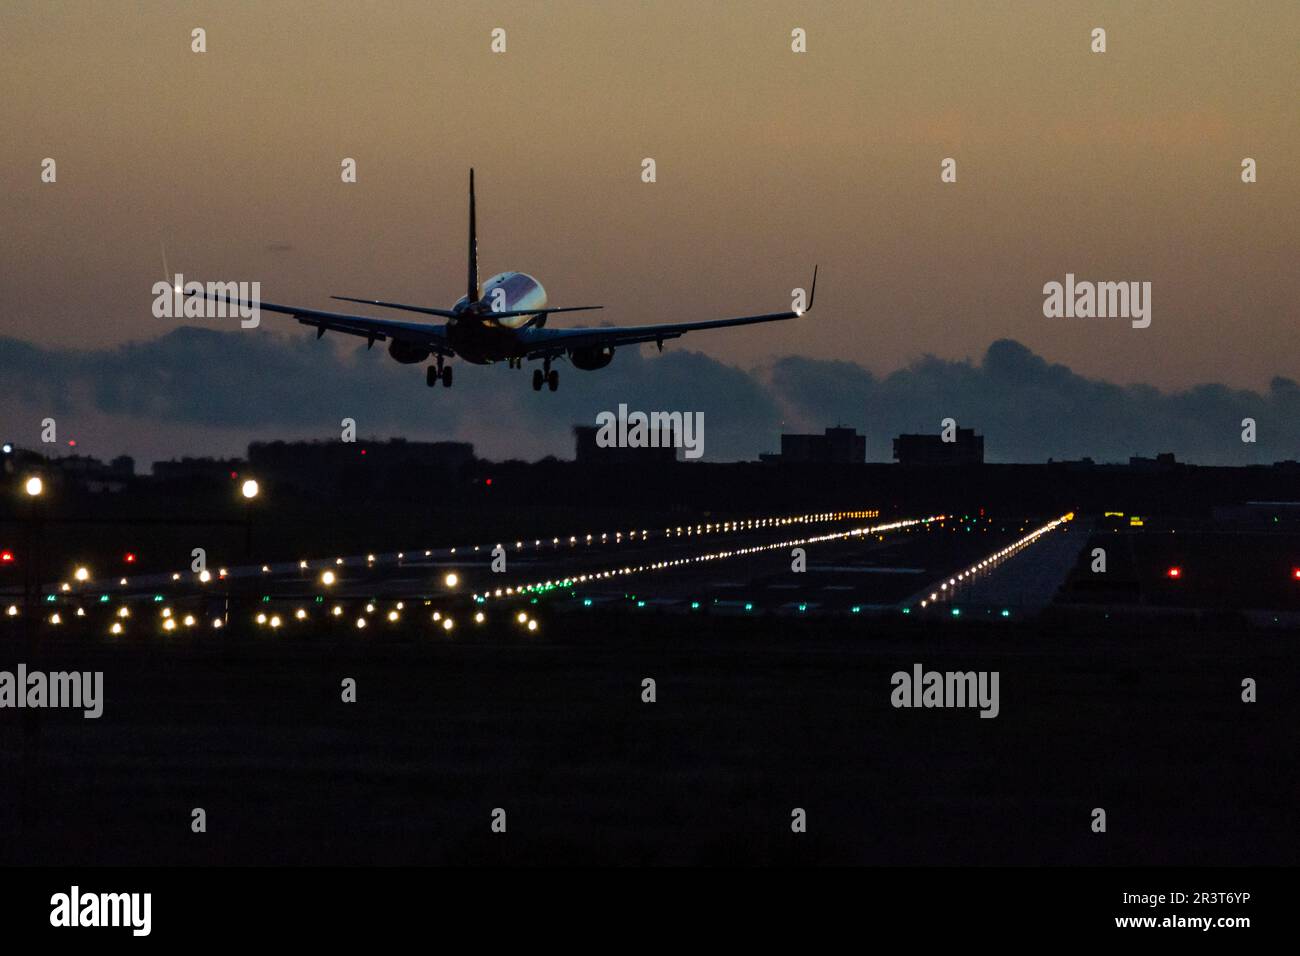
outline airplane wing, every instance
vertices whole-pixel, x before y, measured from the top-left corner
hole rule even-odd
[[[315,327],[319,339],[327,330],[366,338],[371,347],[375,341],[397,340],[425,347],[434,353],[450,357],[455,354],[448,342],[444,325],[403,322],[357,315],[316,310],[261,301],[255,306],[259,311],[289,315],[303,324]],[[205,291],[204,297],[214,301],[221,301],[235,307],[253,308],[253,304],[218,292]],[[198,291],[194,290],[186,294],[197,295]]]
[[[557,357],[570,349],[614,347],[650,342],[657,342],[662,350],[662,341],[680,337],[689,332],[793,319],[812,309],[817,272],[815,267],[807,307],[801,311],[789,311],[691,322],[629,327],[598,327],[561,329],[531,328],[521,331],[521,339],[528,347],[527,358]]]
[[[343,296],[331,296],[332,299],[380,307],[453,318],[458,314],[453,311],[372,299],[366,299]],[[604,306],[572,306],[568,307],[547,307],[514,311],[503,311],[491,310],[488,314],[495,319],[523,316],[535,316],[566,312],[600,310]]]

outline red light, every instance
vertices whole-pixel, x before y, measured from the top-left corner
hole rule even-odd
[[[364,457],[367,453],[367,450],[363,448],[363,449],[360,450],[360,454]]]
[[[1181,568],[1177,566],[1174,566],[1169,568],[1166,573],[1168,578],[1175,579],[1179,579],[1182,573]]]
[[[1300,567],[1293,569],[1293,578],[1296,580],[1300,580]]]
[[[11,550],[5,550],[0,553],[0,563],[12,563],[14,560],[14,556]]]
[[[136,557],[135,553],[131,552],[127,552],[124,556],[124,561],[127,563],[133,563],[136,561]]]
[[[488,478],[484,481],[487,486],[491,486],[492,484],[493,479],[492,478]]]
[[[235,481],[238,477],[238,473],[236,471],[232,471],[231,473],[230,471],[230,478]]]

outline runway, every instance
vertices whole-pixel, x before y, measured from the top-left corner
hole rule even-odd
[[[1069,569],[1068,557],[1087,535],[1061,536],[1072,515],[1041,519],[939,514],[883,519],[874,508],[859,511],[735,518],[694,524],[596,531],[460,545],[430,542],[428,547],[382,553],[303,557],[297,561],[157,573],[103,582],[86,575],[46,585],[34,611],[40,629],[91,628],[118,639],[137,632],[218,631],[233,627],[390,626],[415,617],[446,630],[524,608],[530,618],[539,604],[556,611],[612,607],[688,614],[863,615],[926,613],[926,588],[947,588],[946,577],[980,575],[982,590],[969,593],[968,612],[1008,617],[1045,606]],[[1030,592],[1020,586],[989,592],[990,583],[1033,562],[1028,553],[1052,539],[1055,559]],[[5,609],[10,622],[25,615],[13,596]]]

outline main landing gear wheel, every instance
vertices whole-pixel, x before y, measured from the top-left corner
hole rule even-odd
[[[453,380],[453,368],[450,366],[444,366],[441,373],[441,377],[443,386],[448,388],[452,386]]]
[[[541,369],[534,369],[532,381],[532,386],[534,391],[541,391],[544,377]]]
[[[451,387],[453,379],[453,370],[451,366],[438,365],[440,366],[429,366],[426,370],[426,383],[428,387],[435,387],[440,380],[444,387]]]
[[[551,392],[555,392],[558,388],[558,370],[551,369],[547,375],[547,384]]]
[[[439,372],[437,368],[433,366],[429,366],[426,370],[426,383],[428,387],[434,387],[437,383],[439,379]]]

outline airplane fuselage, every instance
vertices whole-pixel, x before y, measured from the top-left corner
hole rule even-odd
[[[545,315],[514,315],[498,319],[495,312],[525,312],[546,307],[547,294],[539,281],[530,275],[514,271],[495,274],[483,284],[478,300],[472,303],[465,295],[453,305],[452,310],[456,315],[447,322],[447,339],[460,358],[475,364],[485,364],[520,357],[526,354],[526,345],[519,334],[521,328],[544,326]]]

